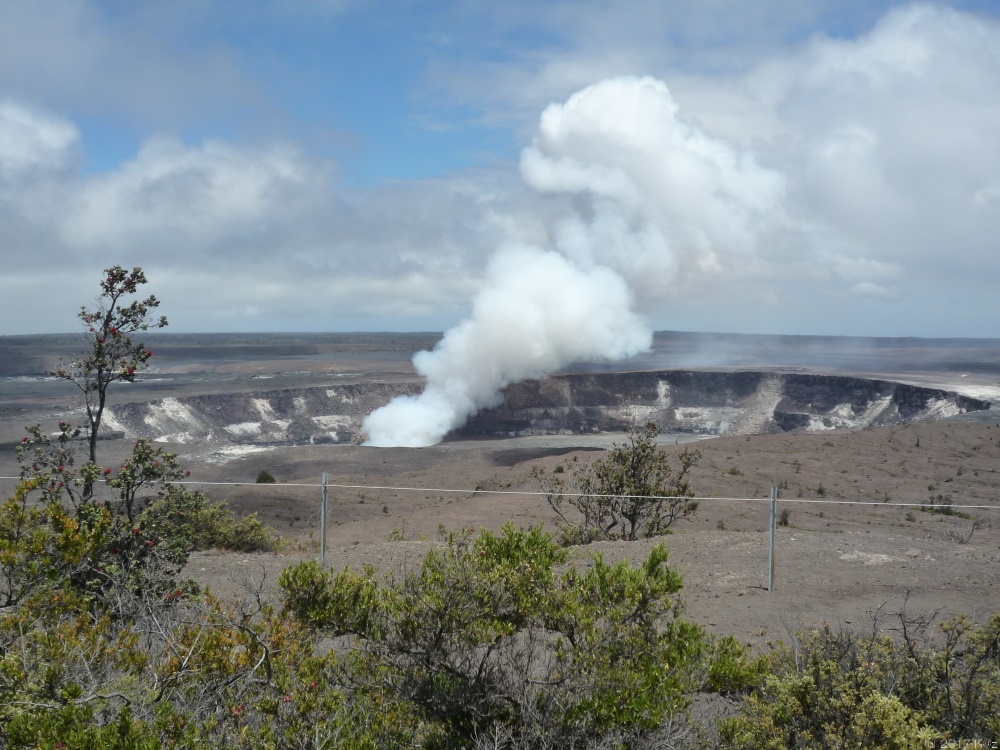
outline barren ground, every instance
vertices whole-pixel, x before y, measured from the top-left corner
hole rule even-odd
[[[665,541],[673,563],[684,576],[688,617],[718,634],[733,634],[756,648],[825,622],[868,630],[875,610],[897,611],[905,605],[912,614],[964,612],[980,619],[1000,607],[1000,412],[989,411],[974,418],[858,431],[723,437],[664,448],[673,453],[690,446],[702,452],[691,481],[697,496],[743,500],[703,500],[691,520],[677,522],[673,535],[654,541],[604,543],[573,549],[574,558],[584,562],[596,551],[611,559],[641,559],[655,542]],[[241,578],[266,576],[265,586],[272,590],[279,571],[290,562],[316,555],[321,477],[327,471],[332,485],[330,489],[327,563],[333,566],[375,564],[388,574],[416,564],[444,530],[497,528],[504,523],[553,525],[554,515],[540,495],[501,493],[538,491],[530,472],[536,464],[550,471],[593,459],[618,436],[540,437],[490,441],[455,441],[424,449],[380,449],[346,445],[283,447],[265,451],[220,453],[217,446],[171,445],[200,482],[241,482],[239,486],[204,486],[211,497],[228,501],[242,513],[255,512],[289,538],[289,546],[277,556],[206,552],[193,555],[187,573],[223,596],[238,594]],[[231,362],[179,361],[163,366],[145,398],[172,393],[247,387],[248,378],[273,378],[274,384],[310,381],[329,374],[330,366],[317,359],[246,358]],[[0,407],[0,476],[16,474],[11,442],[25,424],[65,417],[64,397],[45,382],[22,391],[8,382]],[[336,360],[336,369],[356,377],[412,377],[404,347],[386,356],[352,352]],[[905,380],[943,386],[964,382],[988,397],[997,392],[994,362],[979,372],[907,371]],[[776,590],[768,592],[768,488],[781,486],[779,510],[788,510],[788,526],[777,529]],[[932,501],[987,506],[947,516],[903,504],[926,504]],[[102,444],[102,460],[110,466],[131,444],[115,439]],[[261,468],[278,478],[276,485],[253,484]],[[428,492],[375,487],[434,488]]]
[[[601,543],[574,549],[574,558],[584,561],[597,551],[609,559],[641,559],[657,541],[664,541],[684,581],[688,616],[719,634],[732,634],[757,647],[825,622],[867,629],[877,608],[893,613],[905,606],[910,613],[967,613],[979,619],[1000,608],[1000,472],[1000,424],[942,422],[848,433],[772,435],[704,440],[693,446],[703,454],[691,480],[698,496],[760,498],[741,500],[703,500],[692,519],[678,522],[672,535],[653,541]],[[244,512],[252,510],[297,541],[280,555],[196,554],[188,573],[217,592],[235,593],[241,576],[266,574],[269,587],[286,564],[314,555],[318,526],[319,487],[290,487],[289,483],[318,483],[323,470],[330,472],[330,484],[536,491],[529,472],[536,463],[551,470],[600,455],[591,450],[544,455],[565,449],[540,445],[545,439],[450,443],[430,449],[390,450],[348,446],[278,450],[198,470],[198,475],[252,480],[265,467],[283,483],[211,489],[213,497],[224,497]],[[418,563],[430,545],[440,540],[439,529],[497,528],[505,522],[553,525],[554,515],[540,496],[330,488],[327,563],[335,567],[373,564],[390,573]],[[775,590],[768,592],[768,487],[781,484],[779,511],[789,510],[789,525],[777,529]],[[957,505],[983,505],[989,508],[958,511],[971,517],[944,515],[898,504],[927,503],[941,494]],[[835,505],[817,501],[863,501],[872,505]],[[665,446],[672,453],[685,446]]]

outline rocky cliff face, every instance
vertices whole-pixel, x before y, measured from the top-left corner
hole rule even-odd
[[[163,442],[179,444],[201,441],[236,444],[303,444],[352,442],[358,434],[364,416],[398,395],[420,392],[419,383],[371,383],[356,385],[330,386],[251,392],[213,394],[113,405],[105,422],[108,429],[122,432],[129,437],[144,437]]]
[[[665,432],[688,432],[711,435],[748,434],[797,430],[810,431],[898,424],[942,418],[990,408],[990,403],[949,392],[886,381],[849,377],[755,372],[673,371],[570,375],[517,384],[506,389],[504,405],[478,413],[461,432],[465,435],[535,434],[557,432],[579,433],[621,430],[633,414],[656,421]]]
[[[946,391],[862,378],[756,372],[711,372],[670,370],[655,372],[573,374],[515,384],[505,389],[503,405],[478,413],[455,437],[590,433],[622,430],[633,414],[657,421],[665,432],[686,432],[709,435],[744,434],[798,430],[810,431],[898,424],[942,418],[990,408],[989,403]],[[237,444],[274,444],[343,443],[358,439],[362,418],[397,395],[417,393],[421,385],[414,383],[368,383],[362,384],[172,398],[112,406],[108,427],[132,437],[141,436],[176,444],[201,440]]]

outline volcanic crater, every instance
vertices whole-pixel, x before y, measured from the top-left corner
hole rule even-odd
[[[945,390],[856,377],[746,371],[724,372],[681,370],[568,374],[514,384],[505,388],[501,405],[481,411],[451,435],[451,439],[540,435],[573,435],[622,431],[635,417],[656,421],[664,432],[710,436],[863,428],[927,421],[990,409],[989,402]],[[283,445],[361,442],[363,417],[396,396],[416,394],[420,384],[412,382],[365,383],[172,397],[111,405],[106,427],[132,437],[144,437],[167,443],[211,442],[240,445]]]

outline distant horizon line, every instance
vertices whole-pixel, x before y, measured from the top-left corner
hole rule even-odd
[[[652,331],[654,338],[667,336],[696,337],[787,339],[885,340],[904,341],[908,340],[923,341],[974,341],[993,342],[1000,341],[1000,337],[962,336],[875,335],[843,334],[762,333],[660,329]],[[134,335],[153,338],[219,336],[241,337],[260,336],[332,337],[347,336],[382,336],[443,337],[445,331],[377,330],[328,331],[176,331],[151,330]],[[43,338],[55,339],[79,336],[83,331],[65,331],[59,332],[17,334],[0,334],[0,340]]]

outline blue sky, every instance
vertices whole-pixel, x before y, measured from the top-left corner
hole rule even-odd
[[[531,279],[497,279],[497,256],[514,245],[556,253],[584,271],[604,268],[627,284],[622,303],[651,328],[795,334],[997,336],[1000,268],[1000,2],[916,4],[851,0],[665,2],[652,0],[481,3],[326,0],[179,0],[170,3],[55,0],[0,4],[0,335],[73,330],[75,310],[92,299],[102,267],[142,265],[175,331],[445,330],[485,307],[478,302],[489,288],[529,288]],[[621,123],[623,102],[641,88],[650,122]],[[609,173],[629,183],[626,191],[608,189]]]

